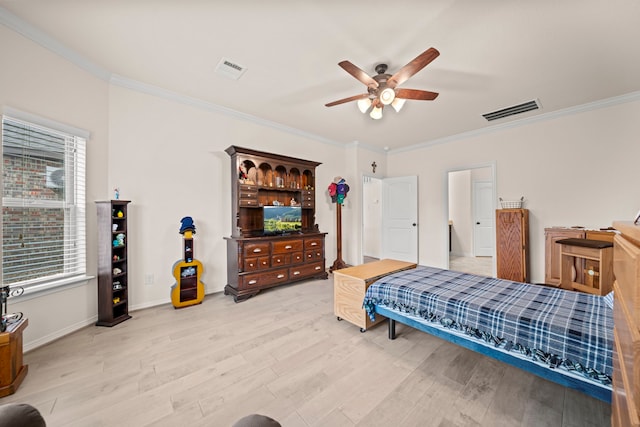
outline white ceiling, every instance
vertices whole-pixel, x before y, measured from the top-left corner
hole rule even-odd
[[[0,7],[49,36],[84,59],[121,78],[153,86],[187,97],[211,103],[328,141],[347,144],[355,141],[373,147],[395,149],[428,143],[541,114],[545,114],[640,91],[640,0],[493,0],[489,1],[427,0],[362,1],[328,0],[321,1],[295,0],[0,0]],[[390,75],[429,47],[438,48],[440,57],[399,87],[429,90],[441,93],[435,101],[408,101],[400,114],[387,107],[381,120],[375,121],[360,113],[354,102],[327,108],[325,103],[366,92],[365,86],[336,65],[345,58],[373,76],[376,63],[388,62]],[[543,109],[489,123],[481,114],[535,99],[539,100]],[[247,67],[246,72],[237,82],[213,73],[222,57]]]

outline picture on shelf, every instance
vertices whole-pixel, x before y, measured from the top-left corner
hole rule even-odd
[[[302,226],[302,212],[300,206],[263,206],[264,220],[264,234],[273,234],[290,232],[300,230]]]

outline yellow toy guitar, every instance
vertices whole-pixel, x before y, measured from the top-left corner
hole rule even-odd
[[[200,280],[203,269],[202,263],[194,258],[193,236],[195,233],[195,226],[191,217],[184,217],[181,221],[180,233],[184,238],[184,259],[176,262],[173,267],[173,272],[176,282],[172,287],[171,294],[171,301],[175,308],[181,308],[187,306],[201,303],[204,298],[204,285]]]

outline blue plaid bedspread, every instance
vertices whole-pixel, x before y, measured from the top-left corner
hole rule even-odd
[[[397,273],[381,278],[369,287],[365,295],[364,307],[369,315],[374,318],[375,305],[381,305],[432,321],[483,340],[509,351],[518,351],[550,365],[577,371],[604,384],[609,384],[612,373],[613,329],[613,311],[604,301],[604,297],[540,286],[422,266]]]

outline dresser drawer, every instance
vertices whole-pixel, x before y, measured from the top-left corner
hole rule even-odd
[[[305,258],[306,262],[315,261],[319,261],[324,259],[322,250],[313,250],[311,251],[306,251],[305,254]]]
[[[258,188],[256,185],[252,184],[239,184],[239,188],[240,194],[247,193],[252,193],[256,195],[256,197],[258,192]]]
[[[293,240],[279,241],[273,242],[273,254],[289,253],[301,251],[303,248],[303,239],[296,239],[298,240]]]
[[[255,257],[245,258],[243,264],[243,271],[254,271],[269,268],[269,259],[268,255],[263,257]]]
[[[637,285],[640,281],[640,249],[622,236],[615,236],[614,253],[614,270],[619,292],[619,298],[625,301],[629,315],[635,324],[640,324],[640,290]]]
[[[241,184],[239,190],[239,195],[238,202],[240,207],[259,207],[258,198],[258,191],[256,186],[252,185]]]
[[[305,251],[306,250],[317,249],[321,249],[323,246],[323,239],[319,238],[308,238],[310,239],[305,239],[304,244]]]
[[[619,384],[624,384],[630,392],[630,396],[634,397],[634,403],[636,408],[640,407],[640,332],[629,316],[626,302],[619,298],[619,293],[618,282],[614,286],[615,290],[614,295],[614,318],[615,350],[617,354],[620,372],[618,374],[625,378],[624,382]]]
[[[254,287],[258,288],[287,282],[289,279],[289,272],[287,268],[283,268],[264,272],[262,273],[255,273],[243,275],[239,277],[240,286],[246,289]]]
[[[298,278],[316,275],[324,271],[324,266],[322,262],[318,262],[316,263],[310,263],[290,268],[289,273],[292,280]]]
[[[259,243],[247,243],[244,245],[243,252],[245,257],[251,257],[267,255],[268,256],[270,252],[270,248],[269,243],[265,242]]]
[[[239,206],[242,207],[259,207],[258,200],[256,199],[239,199]]]
[[[273,254],[271,258],[271,266],[276,267],[288,265],[291,263],[291,254]]]
[[[637,406],[631,401],[631,394],[627,380],[627,373],[623,367],[618,356],[621,354],[619,346],[619,339],[614,330],[613,372],[612,407],[612,426],[621,427],[638,427],[640,423]]]
[[[304,256],[303,252],[296,252],[292,254],[291,255],[291,264],[296,264],[304,262],[305,259]]]

